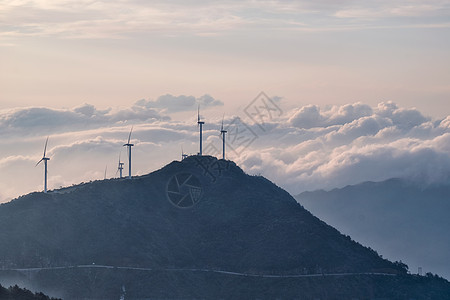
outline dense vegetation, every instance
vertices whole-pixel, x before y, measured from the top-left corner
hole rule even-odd
[[[0,300],[58,300],[55,298],[51,298],[40,292],[34,293],[26,289],[21,288],[16,285],[6,288],[1,285],[0,286]]]

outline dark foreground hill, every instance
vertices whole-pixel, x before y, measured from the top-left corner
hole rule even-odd
[[[429,186],[421,186],[414,183],[398,179],[392,179],[382,182],[369,182],[330,191],[305,192],[296,197],[302,205],[322,220],[358,241],[377,250],[387,258],[397,260],[401,259],[409,265],[411,272],[418,273],[418,267],[422,267],[422,273],[433,272],[450,279],[450,236],[448,232],[450,225],[450,184],[444,184]]]
[[[51,298],[40,292],[34,293],[26,289],[21,288],[17,286],[17,285],[6,288],[1,285],[0,286],[0,299],[3,300],[58,300],[55,298]]]
[[[33,193],[0,206],[0,265],[4,270],[0,274],[0,281],[21,282],[56,296],[65,298],[118,299],[120,295],[130,299],[155,299],[176,298],[193,299],[238,298],[339,299],[388,297],[394,299],[445,299],[450,296],[450,284],[442,279],[407,275],[403,265],[382,259],[376,252],[360,245],[310,214],[287,193],[262,177],[247,176],[234,163],[209,157],[190,157],[181,162],[174,162],[153,173],[130,180],[114,179],[89,183],[48,193]]]

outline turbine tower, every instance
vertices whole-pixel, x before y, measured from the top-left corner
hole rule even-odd
[[[131,179],[131,147],[135,145],[130,143],[131,135],[133,128],[134,127],[132,127],[129,134],[128,141],[127,143],[122,146],[127,146],[128,148],[129,164],[129,166],[128,179]]]
[[[223,143],[223,158],[225,161],[225,150],[226,140],[226,136],[227,130],[224,130],[223,125],[223,120],[222,118],[221,132],[220,130]]]
[[[200,116],[199,109],[200,106],[198,106],[198,120],[197,122],[199,126],[200,140],[200,148],[199,155],[202,156],[202,129],[203,125],[205,122],[200,120]]]
[[[43,157],[37,162],[36,166],[40,164],[43,160],[44,162],[44,193],[47,193],[47,163],[50,158],[46,157],[46,150],[48,142],[48,137],[47,137],[44,148]]]
[[[181,147],[182,153],[181,158],[182,156],[182,160],[184,160],[188,155],[184,153],[183,147]]]
[[[123,167],[124,164],[125,163],[121,162],[121,156],[119,152],[119,157],[118,168],[116,172],[116,176],[118,171],[119,173],[119,178],[123,178],[123,173],[122,175]]]

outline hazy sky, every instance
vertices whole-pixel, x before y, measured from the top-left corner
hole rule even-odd
[[[236,126],[237,117],[250,128],[248,138],[257,137],[246,149],[228,152],[247,172],[265,175],[293,193],[319,188],[331,188],[368,180],[381,180],[393,177],[419,178],[428,183],[447,181],[450,168],[450,1],[337,1],[333,0],[307,1],[106,1],[61,0],[55,1],[0,0],[0,137],[2,141],[0,156],[0,202],[30,191],[42,189],[42,167],[33,167],[42,154],[45,139],[49,134],[49,184],[51,188],[103,177],[104,167],[108,165],[108,177],[114,176],[119,152],[131,126],[135,124],[135,174],[147,173],[179,157],[182,145],[187,153],[197,152],[196,107],[200,103],[205,120],[205,144],[220,148],[217,132],[224,113],[226,126]],[[262,90],[268,94],[279,109],[262,128],[244,110]],[[216,154],[210,147],[206,153]]]
[[[28,0],[1,0],[0,8],[0,108],[23,106],[73,107],[86,102],[101,108],[131,105],[139,99],[154,99],[165,94],[198,96],[209,94],[225,103],[224,109],[229,113],[236,113],[242,103],[251,101],[259,91],[283,97],[288,105],[296,107],[307,104],[342,104],[360,101],[373,105],[383,101],[391,100],[405,107],[417,107],[425,114],[442,118],[450,114],[449,96],[450,92],[450,1],[382,1],[321,0],[317,1],[152,1]]]

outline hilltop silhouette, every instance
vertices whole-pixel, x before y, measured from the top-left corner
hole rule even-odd
[[[43,193],[31,193],[0,206],[0,267],[9,270],[0,272],[0,281],[5,278],[20,280],[44,291],[58,291],[55,295],[64,299],[81,298],[117,298],[124,286],[128,298],[243,298],[273,298],[277,296],[304,299],[322,298],[345,299],[352,297],[428,297],[450,295],[450,284],[442,279],[406,275],[406,265],[381,258],[374,250],[364,247],[312,215],[286,192],[263,177],[246,175],[235,163],[206,156],[191,156],[181,161],[175,161],[155,172],[130,179],[113,179],[94,182]]]

